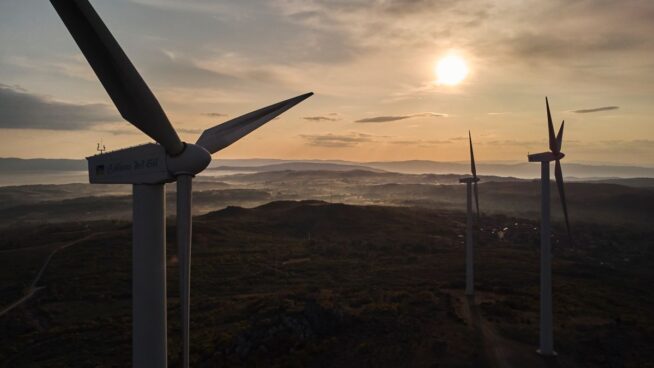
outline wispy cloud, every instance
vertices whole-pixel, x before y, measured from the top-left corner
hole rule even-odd
[[[407,139],[396,139],[392,136],[368,134],[356,132],[351,132],[344,134],[338,134],[328,133],[324,134],[302,135],[300,137],[306,140],[310,145],[315,146],[340,148],[345,147],[352,147],[370,143],[377,145],[384,144],[399,145],[419,147],[432,147],[438,145],[450,144],[453,143],[450,139],[441,140]]]
[[[387,116],[379,116],[367,118],[360,119],[355,121],[357,123],[380,123],[389,122],[407,119],[417,117],[445,117],[448,115],[439,113],[429,112],[419,113],[405,115]]]
[[[419,139],[415,140],[394,140],[387,142],[393,144],[411,146],[426,147],[430,147],[438,145],[450,144],[454,143],[450,140],[426,140]]]
[[[476,144],[495,146],[514,146],[525,147],[538,146],[543,144],[543,141],[535,140],[525,140],[508,139],[504,140],[494,140],[482,141]],[[566,144],[570,144],[570,141],[567,141]]]
[[[214,117],[227,117],[228,115],[229,114],[214,112],[204,113],[205,116]]]
[[[300,137],[306,140],[311,146],[332,147],[351,147],[356,146],[362,143],[371,142],[377,137],[373,135],[361,133],[353,132],[348,134],[334,134],[330,133],[324,134],[314,134],[300,135]]]
[[[615,110],[619,109],[619,106],[605,106],[601,107],[587,109],[583,109],[575,110],[572,112],[577,113],[590,113],[604,111]]]
[[[194,87],[213,88],[216,86],[234,86],[244,82],[239,76],[224,70],[216,69],[212,69],[204,65],[199,61],[189,56],[181,55],[169,50],[161,49],[159,54],[162,55],[149,65],[149,71],[154,74],[160,76],[159,81],[167,86],[182,87]]]
[[[334,113],[331,113],[327,115],[312,116],[308,116],[302,118],[305,120],[310,121],[320,122],[321,121],[336,121],[341,120],[341,119],[338,114]]]
[[[75,104],[56,101],[47,97],[30,93],[19,87],[0,84],[0,129],[35,129],[58,130],[84,130],[100,124],[122,120],[113,108],[105,104]]]
[[[59,55],[44,59],[17,55],[7,57],[5,60],[8,64],[29,70],[33,72],[47,74],[53,74],[60,75],[72,78],[77,78],[89,81],[97,81],[97,78],[81,53],[63,56]]]

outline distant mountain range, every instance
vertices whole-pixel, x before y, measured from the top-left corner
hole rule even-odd
[[[352,170],[385,171],[412,174],[432,173],[437,174],[466,174],[470,172],[470,164],[463,162],[441,162],[424,160],[360,162],[354,162],[339,160],[288,160],[266,159],[218,159],[212,163],[211,170],[245,172],[298,171],[348,171]],[[650,178],[654,178],[654,168],[650,167],[612,165],[598,164],[564,163],[564,176],[574,179]],[[34,159],[0,158],[0,173],[19,172],[17,173],[39,172],[86,171],[86,160],[55,159]],[[530,163],[489,163],[479,162],[478,167],[478,172],[483,175],[488,175],[523,178],[534,178],[539,176],[539,165]]]
[[[563,169],[565,177],[590,178],[621,178],[654,177],[654,168],[631,166],[605,165],[597,165],[574,163],[563,163]],[[377,169],[407,173],[459,173],[464,174],[470,172],[470,165],[466,163],[423,161],[412,161],[380,162],[370,162],[362,164]],[[481,162],[477,164],[477,169],[480,174],[526,178],[540,177],[540,168],[538,164],[530,163],[487,163]]]
[[[60,159],[31,159],[9,158],[0,158],[0,173],[13,172],[27,172],[50,171],[87,171],[87,165],[86,160]]]
[[[344,171],[355,170],[384,171],[411,174],[466,174],[470,172],[469,163],[451,162],[421,161],[367,162],[329,161],[276,161],[266,160],[260,163],[255,160],[220,160],[213,166],[213,170],[252,172],[264,172],[289,170],[294,171],[310,171],[314,170],[327,171]],[[654,168],[630,166],[581,164],[577,163],[564,164],[564,176],[571,178],[587,179],[634,178],[654,178]],[[482,163],[477,164],[479,173],[483,175],[524,178],[536,178],[541,174],[539,165],[527,163]]]
[[[224,165],[211,168],[210,170],[227,171],[258,172],[289,171],[344,171],[361,170],[377,172],[387,171],[367,166],[354,164],[347,164],[323,162],[307,162],[299,161],[297,162],[293,162],[279,163],[267,165],[255,166],[224,166]]]

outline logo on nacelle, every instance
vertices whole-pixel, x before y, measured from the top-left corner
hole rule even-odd
[[[132,170],[132,166],[131,165],[127,163],[119,162],[120,163],[110,164],[109,165],[107,172],[110,176],[111,175],[115,173],[119,173]]]
[[[89,164],[89,178],[91,183],[113,183],[140,184],[163,183],[173,181],[174,179],[167,168],[166,154],[163,148],[157,144],[147,144],[125,149],[87,157]]]
[[[134,170],[137,170],[154,168],[158,167],[158,158],[149,158],[151,159],[135,160],[133,166]]]

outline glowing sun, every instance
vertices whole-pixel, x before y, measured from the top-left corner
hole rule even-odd
[[[437,76],[436,83],[453,86],[458,84],[464,80],[468,73],[468,68],[464,59],[454,55],[449,55],[439,60],[435,68],[436,78]]]

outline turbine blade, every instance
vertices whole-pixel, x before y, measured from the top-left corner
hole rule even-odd
[[[562,144],[564,125],[565,121],[563,120],[559,130],[556,137],[558,152],[560,152],[562,148]]]
[[[469,130],[469,143],[470,149],[471,167],[471,171],[474,178],[478,177],[477,176],[476,171],[476,167],[474,157],[473,147],[471,138],[471,134]]]
[[[241,116],[213,127],[204,131],[199,138],[196,143],[206,149],[212,154],[217,152],[227,147],[284,112],[314,94],[310,92],[260,109]]]
[[[479,229],[480,226],[480,216],[479,203],[478,184],[477,182],[474,182],[474,187],[473,185],[475,199],[476,209],[477,221],[477,225]]]
[[[179,175],[177,179],[177,230],[178,258],[180,286],[180,301],[182,324],[181,322],[182,334],[182,355],[183,367],[189,368],[189,336],[190,314],[190,279],[192,227],[192,176],[188,175]]]
[[[550,151],[554,153],[558,153],[559,152],[557,148],[553,125],[547,96],[546,98],[546,106],[548,122],[549,144]]]
[[[567,209],[567,204],[565,195],[564,188],[563,176],[561,167],[560,160],[556,160],[555,167],[555,176],[560,198],[561,200],[566,226],[567,231],[570,243],[572,243],[572,238]]]
[[[156,98],[91,5],[87,0],[51,0],[52,4],[112,100],[122,116],[125,119],[163,146],[170,155],[175,155],[181,152],[184,147],[182,143]]]

